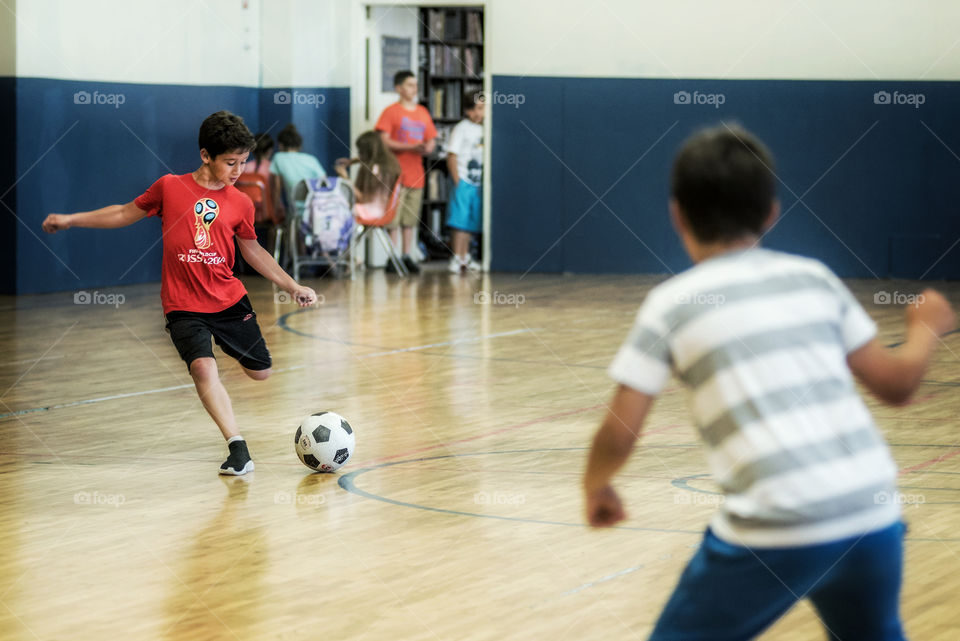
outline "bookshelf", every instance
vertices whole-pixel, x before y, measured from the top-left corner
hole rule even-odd
[[[420,9],[420,20],[418,50],[418,82],[421,102],[429,111],[437,129],[437,151],[424,158],[426,179],[421,217],[421,239],[427,247],[428,259],[449,257],[449,234],[445,226],[447,203],[452,187],[446,165],[446,142],[454,125],[462,119],[462,96],[469,92],[479,93],[483,88],[483,9],[478,7],[432,7]]]

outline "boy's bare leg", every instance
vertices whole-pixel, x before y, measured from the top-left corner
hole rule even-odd
[[[458,230],[454,230],[452,234],[452,241],[454,254],[462,260],[466,258],[469,250],[469,244],[470,234],[466,232]]]
[[[245,367],[241,366],[245,374],[250,378],[254,380],[261,381],[266,379],[272,374],[272,369],[270,368],[263,370],[252,370]]]
[[[200,399],[205,409],[217,425],[225,439],[228,440],[239,435],[231,401],[227,392],[219,378],[216,359],[208,357],[203,357],[193,360],[190,366],[190,372]]]
[[[410,255],[411,250],[413,243],[413,226],[402,226],[403,246],[403,255]]]

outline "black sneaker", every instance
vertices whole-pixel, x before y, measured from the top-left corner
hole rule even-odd
[[[409,273],[414,275],[419,274],[421,270],[418,264],[408,255],[404,255],[402,259],[404,264],[409,272]]]
[[[393,261],[388,258],[387,262],[385,266],[385,273],[394,274],[398,272],[394,266]]]
[[[249,454],[246,441],[234,441],[228,445],[230,453],[227,459],[220,467],[219,474],[238,476],[243,475],[254,470],[254,464]]]

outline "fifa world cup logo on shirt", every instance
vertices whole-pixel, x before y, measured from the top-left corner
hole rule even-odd
[[[210,227],[217,218],[219,211],[219,205],[213,200],[208,198],[204,198],[197,201],[195,205],[195,212],[196,216],[195,225],[195,234],[194,239],[196,248],[202,250],[209,248],[213,243]]]

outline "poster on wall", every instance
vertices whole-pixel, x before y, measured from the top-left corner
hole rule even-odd
[[[394,75],[399,71],[411,69],[411,61],[412,42],[410,38],[402,38],[387,36],[383,36],[381,49],[382,55],[382,92],[391,92],[395,89],[393,83]]]

